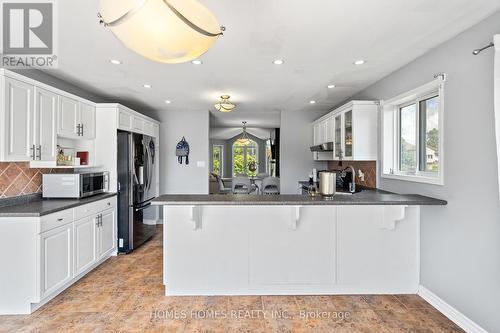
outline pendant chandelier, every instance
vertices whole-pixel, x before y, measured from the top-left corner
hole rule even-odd
[[[137,53],[151,60],[164,63],[183,63],[197,58],[208,50],[223,33],[225,28],[220,26],[214,15],[204,6],[196,0],[100,0],[100,11],[98,15],[102,24],[111,30],[116,37],[127,47]]]
[[[233,103],[229,101],[230,97],[229,95],[222,95],[221,98],[220,102],[214,105],[216,110],[220,112],[230,112],[237,106],[233,104]]]
[[[243,129],[242,136],[238,139],[237,140],[238,143],[242,145],[246,145],[250,143],[250,138],[248,137],[246,125],[248,123],[245,121],[241,123],[243,123]]]

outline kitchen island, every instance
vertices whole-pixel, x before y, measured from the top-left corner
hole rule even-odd
[[[402,195],[376,190],[365,190],[352,195],[339,194],[330,199],[297,195],[164,195],[154,200],[153,204],[163,206],[164,226],[164,282],[167,286],[166,295],[289,295],[405,293],[416,293],[419,283],[420,205],[446,205],[446,201],[415,195]]]

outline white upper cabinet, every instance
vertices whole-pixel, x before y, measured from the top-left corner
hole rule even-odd
[[[93,139],[96,137],[95,132],[96,113],[96,109],[94,106],[81,102],[80,101],[79,106],[80,107],[79,112],[78,124],[80,125],[80,133],[82,138],[87,139]]]
[[[378,101],[353,101],[348,103],[317,120],[313,123],[314,135],[314,145],[318,145],[327,142],[334,142],[334,160],[342,159],[349,160],[370,161],[377,160],[378,115],[378,111],[379,105]]]
[[[314,137],[313,142],[313,146],[321,145],[321,144],[329,142],[333,142],[333,134],[332,130],[333,122],[330,118],[326,119],[323,119],[314,123],[313,126],[313,135]]]
[[[119,109],[118,114],[118,127],[119,129],[128,131],[132,130],[132,122],[133,116],[125,110]]]
[[[326,142],[333,142],[334,140],[334,118],[335,117],[331,116],[326,120],[326,132],[325,134]]]
[[[28,161],[33,159],[34,154],[33,135],[32,130],[34,109],[33,105],[34,95],[34,86],[8,77],[3,77],[2,81],[4,89],[2,89],[3,101],[0,114],[1,125],[0,130],[1,136],[0,161]]]
[[[35,88],[35,105],[33,134],[35,147],[35,160],[42,161],[55,161],[57,153],[57,117],[59,104],[58,101],[58,95],[46,90],[39,88]]]
[[[159,130],[159,126],[156,121],[135,111],[116,105],[117,109],[117,125],[118,129],[122,130],[136,133],[143,134],[153,137],[158,137]]]
[[[78,101],[67,97],[61,96],[59,99],[58,128],[58,132],[57,134],[63,137],[73,138],[77,138],[79,136],[78,117],[79,109],[79,105]]]
[[[95,107],[89,104],[78,101],[69,97],[61,96],[60,99],[60,106],[58,120],[58,136],[74,139],[95,139]]]

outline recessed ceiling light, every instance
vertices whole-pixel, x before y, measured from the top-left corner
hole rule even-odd
[[[273,64],[277,65],[281,65],[284,64],[284,60],[280,59],[277,59],[273,61]]]
[[[148,84],[144,84],[143,87],[147,89],[153,88],[152,87],[152,85]]]
[[[116,59],[113,59],[109,60],[110,63],[115,65],[119,65],[122,64],[122,61]]]
[[[170,100],[166,100],[165,103],[167,104],[171,104],[171,101]]]
[[[336,85],[335,84],[331,84],[327,86],[328,89],[332,89],[336,87]]]
[[[365,64],[366,61],[362,59],[361,59],[354,61],[354,63],[352,64],[357,65],[361,65]]]
[[[197,59],[196,60],[192,60],[191,63],[195,65],[201,65],[203,62],[201,60]]]
[[[308,103],[312,104],[316,104],[316,101],[314,100],[312,100]]]

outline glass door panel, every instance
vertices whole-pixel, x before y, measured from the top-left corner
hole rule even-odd
[[[335,145],[335,157],[340,159],[343,155],[342,148],[342,135],[341,130],[342,132],[341,114],[335,117],[334,143]]]
[[[349,111],[344,114],[344,138],[345,142],[344,155],[345,158],[352,158],[353,156],[353,138],[352,117],[352,111]]]

